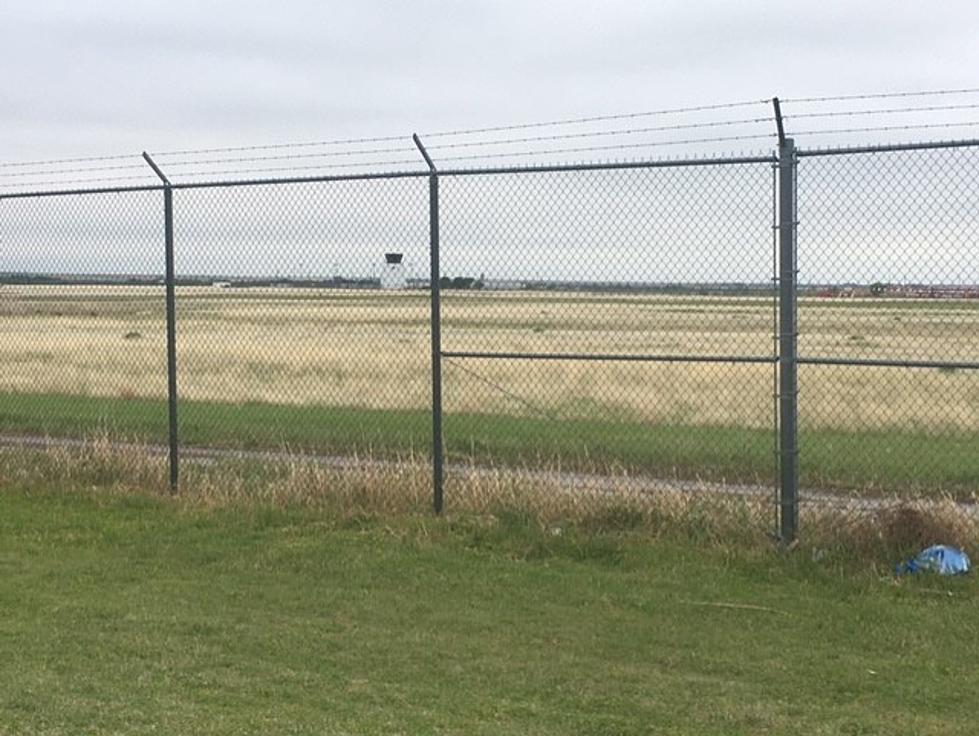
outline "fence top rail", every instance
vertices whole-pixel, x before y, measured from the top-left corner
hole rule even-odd
[[[121,193],[163,191],[166,187],[162,184],[90,188],[54,190],[25,191],[6,193],[0,193],[0,200],[9,199],[22,199],[81,195],[114,194]]]
[[[181,190],[211,188],[294,184],[345,181],[429,177],[429,171],[380,172],[342,175],[290,177],[251,179],[180,182],[173,182],[168,185],[160,184],[147,185],[54,190],[26,191],[7,193],[0,193],[0,200],[80,195],[108,194],[147,191],[162,191],[168,187],[173,190]]]
[[[801,157],[821,157],[856,154],[867,154],[937,149],[979,147],[979,139],[967,139],[894,144],[884,144],[860,146],[853,146],[807,149],[800,148],[796,150],[796,156]]]
[[[749,164],[777,164],[777,157],[773,154],[751,156],[649,160],[622,162],[607,162],[556,164],[535,164],[477,168],[461,168],[439,169],[439,176],[456,176],[479,175],[539,173],[612,170],[695,167]]]
[[[183,190],[332,182],[419,178],[429,178],[432,172],[425,169],[413,171],[370,172],[334,175],[236,179],[163,183],[147,185],[29,191],[0,193],[0,199],[15,199],[154,191],[162,191],[168,187],[174,190]],[[509,165],[496,167],[439,169],[438,176],[449,177],[621,170],[698,167],[752,164],[775,164],[778,158],[773,154],[731,157],[713,157],[580,163]]]

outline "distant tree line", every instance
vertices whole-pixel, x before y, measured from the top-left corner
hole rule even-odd
[[[477,290],[484,288],[484,281],[482,278],[458,276],[454,277],[443,276],[439,280],[440,289]]]

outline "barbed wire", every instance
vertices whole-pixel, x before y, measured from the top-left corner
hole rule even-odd
[[[436,160],[436,164],[448,161],[454,161],[499,158],[512,158],[528,156],[554,155],[572,153],[586,153],[591,152],[660,147],[700,143],[709,143],[740,140],[752,140],[774,138],[776,134],[774,131],[770,133],[732,136],[724,136],[668,141],[614,144],[605,146],[596,146],[574,147],[533,151],[511,152],[500,152],[443,157]]]
[[[849,117],[879,114],[898,114],[922,112],[947,111],[974,109],[979,108],[979,103],[969,104],[943,105],[914,107],[869,109],[844,111],[829,111],[783,115],[783,120],[806,118]]]
[[[753,140],[771,138],[775,136],[775,132],[762,134],[707,137],[668,141],[651,141],[636,143],[621,143],[599,146],[580,146],[532,151],[500,152],[443,157],[438,162],[530,157],[578,153],[591,153],[606,151],[644,149],[689,144],[743,140]],[[343,163],[263,167],[239,168],[177,172],[176,176],[185,179],[193,177],[201,178],[266,173],[308,171],[324,171],[336,169],[395,167],[411,165],[420,166],[423,162],[418,158],[383,161],[363,161]],[[148,169],[146,174],[135,176],[93,177],[23,182],[18,182],[18,186],[32,188],[43,186],[60,186],[70,184],[85,184],[144,180],[151,178],[151,183],[157,183]],[[40,172],[36,175],[49,172]],[[7,185],[8,190],[12,185]]]
[[[237,175],[259,173],[300,171],[307,170],[320,170],[373,167],[385,167],[402,166],[410,164],[418,166],[422,166],[424,162],[419,158],[377,162],[356,162],[341,164],[327,164],[303,166],[263,167],[209,171],[182,172],[177,175],[183,177],[209,177],[233,174]]]
[[[170,161],[164,162],[167,168],[191,165],[226,164],[261,161],[306,160],[317,158],[328,158],[361,155],[379,155],[383,154],[417,152],[415,146],[404,146],[397,148],[385,148],[345,151],[334,151],[323,153],[291,154],[279,154],[267,156],[203,159],[195,159],[184,161]]]
[[[770,100],[764,99],[705,105],[671,108],[639,112],[565,119],[457,130],[431,132],[423,134],[428,137],[442,137],[563,125],[579,124],[637,118],[650,116],[727,109],[762,104],[770,104]],[[188,155],[198,153],[211,153],[265,150],[369,143],[405,140],[409,136],[397,135],[395,136],[381,136],[259,145],[189,149],[155,152],[154,156]]]
[[[624,129],[592,131],[541,136],[529,136],[517,138],[437,144],[430,146],[431,150],[439,150],[558,140],[631,135],[672,130],[698,129],[770,122],[771,117],[756,117],[725,121],[717,121]],[[359,149],[318,153],[277,154],[265,156],[227,157],[164,162],[168,168],[197,165],[246,163],[264,161],[307,160],[315,158],[331,158],[364,155],[378,155],[396,153],[405,153],[416,150],[412,146]]]
[[[74,168],[68,169],[52,169],[37,171],[21,171],[9,173],[5,172],[0,172],[0,178],[16,178],[46,176],[58,174],[75,174],[119,170],[132,170],[139,169],[148,170],[145,164],[135,164],[104,166]]]
[[[697,129],[759,123],[772,121],[772,117],[765,117],[723,121],[644,127],[639,128],[572,133],[479,141],[429,145],[429,150],[442,150],[533,142],[604,137],[622,135],[634,135],[649,132],[658,132],[676,130]]]
[[[968,122],[915,124],[886,126],[874,126],[838,129],[792,131],[792,135],[826,135],[848,133],[884,132],[929,129],[938,129],[979,126],[979,121],[966,121]]]
[[[395,136],[382,136],[328,140],[299,142],[291,142],[272,144],[192,149],[153,152],[154,157],[164,157],[178,155],[186,155],[202,153],[238,152],[261,150],[274,150],[294,148],[313,147],[371,143],[410,140],[408,135],[397,135]]]
[[[961,89],[951,89],[916,91],[910,91],[886,93],[863,94],[786,98],[780,98],[781,103],[803,103],[877,99],[935,96],[979,93],[979,88],[963,88]]]
[[[563,119],[526,123],[457,130],[430,132],[419,134],[429,138],[455,136],[536,128],[552,126],[580,124],[637,118],[690,112],[711,111],[736,108],[762,104],[771,104],[771,99],[763,99],[687,107],[667,108],[649,111]]]
[[[179,149],[155,153],[164,168],[243,164],[265,161],[302,161],[360,156],[377,156],[414,151],[405,135],[342,138],[254,145]],[[771,121],[771,115],[727,120],[710,120],[662,125],[562,132],[485,140],[466,140],[432,144],[431,150],[450,150],[493,147],[564,140],[584,140],[670,131],[705,129],[765,123]],[[704,105],[666,108],[636,112],[561,119],[424,133],[423,137],[436,139],[575,125],[586,125],[659,116],[735,109],[770,104],[768,98]],[[0,179],[23,179],[117,171],[134,171],[144,167],[143,161],[123,164],[113,162],[137,159],[137,153],[5,162],[0,162]],[[545,156],[762,139],[774,137],[773,133],[689,138],[676,140],[581,146],[539,150],[488,153],[441,157],[441,161],[452,161]],[[954,104],[926,105],[853,110],[830,110],[790,113],[783,117],[787,120],[847,118],[874,115],[892,115],[979,109],[979,103],[961,102]],[[231,168],[219,171],[194,171],[177,174],[182,177],[416,165],[420,160],[413,158],[389,161],[361,161],[341,164],[319,163],[273,167]],[[977,88],[966,88],[891,92],[883,93],[781,98],[785,104],[914,98],[979,94]],[[830,135],[971,127],[979,124],[973,121],[962,121],[793,131],[794,135]],[[134,181],[152,176],[150,172],[139,176],[85,177],[16,182],[16,186],[34,187],[58,184]],[[166,160],[171,157],[258,151],[279,151],[296,149],[296,153],[248,156],[219,156],[201,159]],[[100,164],[104,162],[109,164],[28,171],[10,170],[78,164]],[[347,150],[323,151],[301,150],[334,146],[356,146]],[[357,148],[368,144],[395,141],[404,145]]]
[[[138,154],[119,154],[115,155],[78,157],[57,159],[34,160],[15,162],[0,162],[0,168],[26,167],[31,166],[57,165],[67,163],[96,162],[102,161],[131,159],[138,158]]]

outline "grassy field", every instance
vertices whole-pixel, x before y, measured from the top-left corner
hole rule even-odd
[[[438,520],[406,515],[344,514],[291,504],[210,505],[96,484],[85,477],[24,476],[9,459],[0,464],[0,678],[0,734],[306,733],[583,734],[974,734],[979,594],[975,578],[891,580],[888,573],[898,551],[850,560],[808,549],[783,557],[753,546],[728,548],[688,529],[658,534],[646,527],[616,529],[613,515],[596,524],[542,524],[517,508]]]
[[[184,439],[194,443],[390,453],[426,447],[429,441],[424,416],[430,396],[427,300],[423,293],[400,293],[184,288],[179,290],[179,363]],[[657,474],[748,481],[772,477],[773,365],[480,360],[449,360],[445,364],[446,443],[455,457],[502,463],[542,460],[570,467],[617,465]],[[0,425],[3,431],[84,434],[107,428],[124,435],[162,437],[158,402],[165,394],[162,289],[151,287],[5,287],[0,288]],[[803,476],[811,485],[879,492],[970,493],[979,485],[979,384],[974,371],[802,367],[800,374]],[[736,298],[450,292],[445,297],[443,328],[445,350],[722,355],[772,355],[773,312],[770,300]],[[801,307],[800,350],[806,356],[977,361],[979,303],[946,301],[806,299]]]
[[[774,440],[770,430],[714,426],[641,424],[579,419],[556,422],[540,417],[449,414],[445,420],[446,453],[450,462],[606,473],[629,470],[659,477],[770,484],[774,465]],[[343,455],[361,454],[381,458],[424,457],[431,445],[431,415],[419,410],[375,410],[275,404],[186,401],[181,406],[181,439],[189,445]],[[806,432],[802,481],[811,488],[844,490],[857,487],[872,495],[949,494],[964,500],[973,498],[979,471],[979,455],[973,434],[935,435],[893,430],[861,432],[823,429]],[[167,406],[160,400],[107,398],[43,394],[0,394],[0,423],[10,434],[38,436],[111,436],[161,445],[167,441]]]

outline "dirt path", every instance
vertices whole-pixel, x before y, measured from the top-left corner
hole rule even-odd
[[[739,484],[659,478],[641,475],[615,476],[560,471],[488,468],[475,465],[451,463],[445,467],[448,478],[493,478],[502,473],[513,473],[533,480],[554,483],[568,492],[641,495],[663,493],[680,493],[698,496],[734,497],[770,501],[773,512],[777,503],[777,487],[758,484]],[[308,454],[268,450],[248,450],[194,446],[180,446],[180,457],[184,462],[211,463],[225,461],[253,461],[275,463],[310,462],[340,469],[386,468],[403,465],[405,461],[356,458],[337,455]],[[907,504],[908,499],[899,497],[859,496],[814,489],[802,489],[800,502],[803,506],[833,509],[845,513],[863,514]],[[86,440],[35,435],[0,435],[0,449],[32,449],[42,451],[54,449],[81,449],[91,444]],[[116,450],[146,452],[153,456],[165,457],[169,451],[165,445],[112,442],[111,447]],[[955,502],[956,508],[972,520],[979,521],[979,504],[968,502]],[[947,506],[950,501],[942,499],[914,498],[912,503],[919,508]]]

